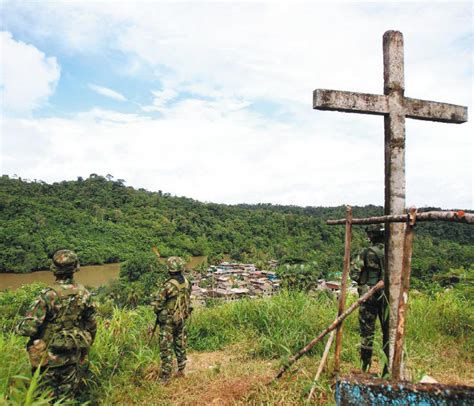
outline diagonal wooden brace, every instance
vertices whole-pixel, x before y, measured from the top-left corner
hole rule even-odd
[[[334,320],[334,322],[304,347],[291,357],[288,361],[280,370],[274,379],[279,379],[289,367],[299,359],[303,355],[309,351],[326,335],[335,329],[356,309],[364,302],[374,295],[379,290],[383,289],[384,285],[384,281],[380,281],[375,285],[366,293],[362,296],[355,302],[342,314]]]

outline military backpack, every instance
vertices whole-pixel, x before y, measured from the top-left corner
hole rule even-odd
[[[58,304],[54,304],[56,313],[46,326],[43,337],[44,341],[49,342],[49,347],[53,352],[70,351],[85,349],[89,348],[92,342],[92,338],[89,332],[84,329],[82,325],[82,316],[86,307],[86,302],[84,301],[85,293],[85,289],[81,286],[65,287],[61,285],[57,285],[52,288],[56,294],[58,299]]]
[[[363,255],[363,266],[359,281],[359,285],[366,285],[372,286],[376,284],[377,282],[383,278],[384,262],[384,255],[383,248],[375,246],[365,249]]]
[[[174,323],[179,323],[183,321],[190,316],[190,311],[191,300],[190,296],[189,281],[185,278],[182,284],[175,279],[170,279],[169,282],[178,289],[178,294],[171,300],[169,302],[167,306],[168,313],[171,317]]]

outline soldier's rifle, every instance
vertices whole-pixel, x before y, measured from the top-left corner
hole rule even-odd
[[[157,314],[156,319],[154,325],[150,333],[149,339],[148,341],[148,345],[152,340],[153,338],[159,323],[159,318]]]
[[[154,336],[158,326],[159,322],[159,317],[160,316],[156,315],[156,319],[153,327],[150,333],[148,344],[151,342]],[[161,257],[159,252],[156,246],[152,246],[152,251],[154,252],[158,259],[162,258]]]

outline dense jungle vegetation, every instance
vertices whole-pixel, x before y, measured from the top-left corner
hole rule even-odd
[[[92,174],[89,178],[50,184],[39,181],[30,181],[2,176],[0,180],[0,272],[28,272],[48,267],[52,253],[61,248],[71,248],[77,252],[83,265],[124,261],[142,253],[149,253],[152,246],[156,246],[162,256],[177,255],[189,256],[206,255],[213,257],[226,253],[236,260],[262,262],[273,257],[283,263],[311,262],[320,274],[329,275],[340,271],[343,253],[344,227],[325,225],[327,218],[341,218],[345,216],[345,207],[303,207],[266,204],[248,205],[229,205],[199,202],[189,198],[172,196],[161,191],[151,192],[126,186],[124,180]],[[474,261],[474,227],[462,224],[432,222],[417,225],[413,261],[413,275],[419,283],[430,283],[434,280],[442,284],[466,278]],[[375,206],[353,207],[354,216],[380,215],[383,208]],[[355,227],[353,250],[358,250],[364,243],[363,227]]]

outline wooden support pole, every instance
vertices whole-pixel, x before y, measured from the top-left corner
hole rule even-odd
[[[318,369],[314,378],[310,392],[307,400],[310,401],[315,391],[317,382],[322,372],[328,356],[332,343],[334,339],[335,333],[336,332],[332,331],[329,337],[319,365]]]
[[[474,213],[466,213],[463,211],[431,211],[429,212],[425,212],[417,213],[416,218],[417,222],[422,221],[435,221],[433,220],[444,221],[457,222],[461,223],[474,224]],[[399,215],[389,215],[364,218],[352,218],[352,225],[373,224],[390,222],[407,222],[409,219],[407,214],[401,214]],[[327,220],[325,224],[332,225],[342,225],[346,223],[346,219],[339,219],[337,220]]]
[[[350,253],[352,234],[352,208],[347,205],[346,212],[346,218],[345,241],[344,261],[341,285],[339,300],[338,317],[343,313],[345,309],[347,286],[350,264]],[[334,371],[337,373],[340,367],[340,357],[342,348],[343,326],[341,323],[337,328],[336,337]]]
[[[399,381],[402,376],[402,364],[403,346],[405,331],[406,308],[408,297],[410,281],[414,228],[416,217],[416,209],[411,207],[409,214],[410,220],[405,229],[404,243],[403,248],[403,256],[401,280],[401,287],[398,308],[396,332],[392,370],[392,379]]]
[[[384,281],[380,281],[375,285],[366,293],[362,296],[355,302],[340,316],[335,319],[334,322],[309,343],[290,358],[286,364],[282,367],[278,373],[275,378],[276,379],[280,378],[289,367],[294,363],[303,355],[309,351],[326,335],[335,329],[341,323],[357,308],[364,302],[374,295],[378,291],[384,287]]]

